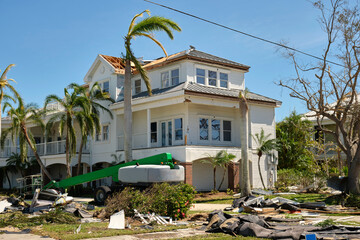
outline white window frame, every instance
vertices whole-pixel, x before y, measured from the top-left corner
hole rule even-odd
[[[212,67],[204,65],[195,65],[194,74],[194,82],[197,83],[197,69],[201,69],[205,70],[205,74],[204,79],[205,77],[205,82],[204,84],[198,83],[199,84],[211,87],[215,87],[225,89],[229,89],[229,85],[230,72],[232,71],[225,69]],[[209,84],[209,71],[217,72],[216,73],[216,86],[212,85]],[[227,87],[221,87],[221,81],[225,81],[220,79],[220,73],[227,74],[228,77],[227,82]]]
[[[102,141],[109,141],[110,135],[110,128],[109,124],[105,124],[101,126],[101,133]],[[107,132],[104,132],[104,127],[107,127]],[[106,133],[106,137],[105,139],[105,135]]]
[[[157,142],[151,143],[151,146],[154,147],[161,147],[162,141],[161,135],[162,131],[161,126],[161,122],[167,122],[171,121],[172,123],[172,134],[171,132],[172,138],[172,146],[175,146],[183,144],[185,140],[185,116],[183,115],[174,115],[164,118],[157,118],[151,119],[150,124],[153,122],[156,122],[157,126]],[[179,119],[180,117],[182,120],[182,140],[175,140],[175,119]],[[151,132],[150,134],[150,139],[151,137]]]
[[[101,85],[101,88],[103,92],[106,92],[110,94],[110,80],[106,79],[108,80],[104,80]],[[105,83],[108,83],[109,87],[108,86],[107,92],[104,87]]]
[[[142,83],[141,79],[136,79],[134,82],[134,94],[138,94],[141,93],[142,89]],[[140,86],[137,86],[136,87],[136,83],[139,82],[140,82]],[[139,88],[139,90],[137,93],[137,87]]]
[[[226,118],[222,117],[218,117],[202,115],[198,115],[197,121],[198,127],[197,126],[198,130],[197,138],[200,143],[217,144],[229,144],[233,143],[233,138],[234,134],[233,133],[234,129],[233,127],[234,119]],[[200,139],[200,125],[199,127],[200,119],[208,119],[208,140],[204,140]],[[212,137],[212,120],[219,120],[220,122],[220,140],[213,140]],[[231,125],[230,135],[231,141],[224,141],[224,136],[223,131],[224,133],[223,124],[224,121],[230,121]]]
[[[162,71],[160,74],[161,88],[165,88],[177,85],[178,84],[173,84],[173,80],[172,71],[177,70],[179,71],[179,75],[178,76],[179,80],[178,85],[180,82],[180,68],[178,67],[174,67],[176,68],[172,68],[165,71]],[[168,75],[168,79],[167,79],[169,84],[168,86],[164,86],[163,79],[162,80],[162,75],[164,74],[167,73]]]

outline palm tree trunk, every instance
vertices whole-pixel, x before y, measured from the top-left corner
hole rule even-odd
[[[259,174],[262,184],[262,185],[265,190],[265,185],[263,179],[260,165],[260,161],[261,157],[259,155],[258,160],[258,168]]]
[[[124,86],[124,148],[125,162],[129,162],[132,161],[132,108],[131,103],[132,99],[131,84],[131,64],[130,59],[126,59],[125,73]]]
[[[248,108],[247,103],[245,99],[240,99],[239,104],[240,120],[241,124],[240,128],[241,140],[241,162],[240,166],[241,168],[239,174],[240,172],[240,181],[239,185],[241,188],[241,196],[249,196],[251,192],[250,184],[249,169],[248,148],[249,137],[248,128]]]
[[[80,147],[78,155],[78,161],[77,172],[77,176],[81,175],[80,174],[81,165],[82,153],[84,143],[83,138],[81,138]]]
[[[34,154],[36,159],[42,170],[49,179],[52,180],[52,178],[50,174],[47,170],[45,166],[41,160],[38,154],[36,149],[33,145],[27,133],[27,130],[25,126],[22,126],[22,130],[27,142],[32,150]]]
[[[216,191],[216,166],[215,168],[214,166],[213,171],[214,185],[213,190]]]
[[[67,178],[71,177],[70,161],[70,152],[69,154],[70,149],[69,138],[69,134],[67,133],[65,146],[66,148],[66,164],[67,174]]]
[[[220,189],[224,181],[224,180],[226,173],[226,168],[225,166],[224,171],[221,182],[218,188],[218,191],[220,191]]]

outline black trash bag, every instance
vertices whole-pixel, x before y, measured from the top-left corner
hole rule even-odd
[[[238,208],[242,207],[242,206],[246,201],[256,198],[255,196],[251,195],[248,196],[234,199],[233,202],[232,207],[234,208]]]

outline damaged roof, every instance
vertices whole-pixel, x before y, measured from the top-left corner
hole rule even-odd
[[[198,61],[206,63],[222,65],[222,66],[234,68],[247,71],[251,66],[244,65],[224,58],[219,57],[200,51],[196,50],[192,48],[193,49],[186,50],[170,55],[167,57],[163,57],[152,61],[143,65],[146,70],[149,70],[154,68],[163,66],[180,60],[187,59]],[[123,74],[125,69],[125,65],[122,58],[104,55],[100,54],[100,56],[104,59],[114,68],[116,73]],[[134,73],[136,73],[136,71],[133,67]]]

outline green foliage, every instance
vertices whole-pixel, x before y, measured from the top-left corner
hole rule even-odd
[[[327,227],[334,225],[335,225],[335,221],[334,220],[329,218],[330,219],[327,219],[323,221],[316,224],[315,225],[315,226],[324,227],[322,228]]]
[[[20,213],[13,213],[8,216],[5,217],[0,219],[0,227],[11,226],[17,227],[19,228],[23,228],[41,225],[47,223],[55,223],[62,224],[60,223],[72,224],[77,222],[77,218],[72,215],[72,214],[64,212],[61,208],[56,208],[55,210],[48,213],[43,214],[39,216],[28,218],[28,215]]]
[[[297,186],[302,188],[306,188],[307,187],[312,186],[312,188],[309,188],[308,191],[317,191],[324,187],[326,182],[326,175],[325,173],[320,171],[316,173],[310,171],[291,169],[281,169],[279,170],[278,171],[278,176],[277,181],[275,185],[276,188],[281,191],[288,191],[288,187],[293,186]]]
[[[360,195],[357,195],[351,193],[347,196],[346,200],[345,205],[347,207],[353,207],[360,208]]]
[[[302,119],[302,116],[293,111],[290,116],[286,118],[281,122],[277,124],[276,128],[276,132],[277,140],[279,144],[278,154],[279,162],[279,168],[294,168],[302,170],[312,169],[311,168],[313,161],[313,156],[310,150],[309,150],[312,145],[312,139],[313,131],[312,126],[310,121]]]
[[[195,196],[195,191],[193,187],[187,184],[170,185],[166,182],[161,184],[156,184],[149,188],[143,191],[141,191],[131,188],[126,188],[122,191],[113,195],[108,200],[105,208],[106,212],[111,214],[124,209],[126,215],[130,216],[134,214],[134,208],[143,213],[152,212],[160,215],[169,216],[175,219],[180,219],[185,218],[187,213],[189,210]]]
[[[227,194],[228,195],[232,195],[230,196],[234,195],[234,191],[228,188],[226,192]]]

